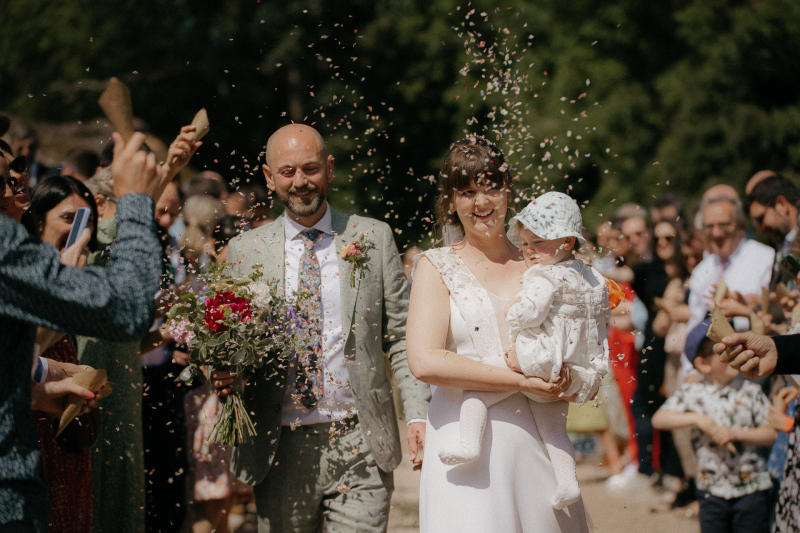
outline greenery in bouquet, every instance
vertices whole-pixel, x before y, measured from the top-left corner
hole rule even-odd
[[[189,347],[190,362],[177,379],[190,385],[194,379],[206,379],[200,367],[206,366],[209,370],[227,370],[245,378],[252,376],[259,367],[288,361],[299,346],[299,336],[296,300],[287,300],[278,289],[276,281],[264,281],[260,265],[256,265],[251,274],[244,278],[233,278],[228,275],[224,265],[211,264],[207,273],[201,275],[202,291],[181,291],[180,302],[172,306],[168,314],[168,327],[173,340]],[[243,403],[241,391],[235,390],[223,399],[209,439],[224,444],[250,443],[256,431]]]

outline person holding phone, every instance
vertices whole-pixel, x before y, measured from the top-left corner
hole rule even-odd
[[[39,241],[8,216],[0,216],[0,353],[4,353],[4,368],[0,376],[0,527],[4,532],[19,531],[42,533],[48,530],[49,505],[42,472],[42,464],[31,407],[32,397],[38,405],[53,404],[57,410],[58,396],[74,393],[89,399],[95,395],[72,383],[69,375],[48,374],[46,382],[34,388],[31,377],[35,326],[110,339],[133,339],[144,336],[153,320],[153,294],[157,291],[160,274],[159,244],[155,232],[153,196],[157,197],[174,175],[157,165],[155,155],[140,151],[145,135],[136,132],[126,144],[119,134],[114,133],[115,148],[112,168],[117,196],[119,229],[114,253],[106,269],[87,267],[84,271],[73,267],[79,263],[80,252],[89,242],[92,233],[86,229],[77,244],[60,254],[52,244]],[[178,150],[180,159],[172,167],[183,166],[200,144],[181,134],[170,150]],[[7,161],[0,159],[0,181],[5,183],[10,177]]]
[[[73,453],[65,452],[56,441],[52,416],[37,409],[34,414],[41,449],[46,482],[51,503],[49,524],[52,531],[90,531],[92,527],[92,486],[91,449]],[[34,189],[28,214],[24,220],[31,234],[54,246],[56,250],[62,251],[68,247],[70,238],[78,233],[80,225],[91,232],[88,248],[92,249],[96,240],[97,209],[93,195],[83,183],[70,176],[53,176],[45,179]],[[73,339],[70,335],[56,334],[51,337],[54,343],[45,349],[40,355],[50,360],[78,365],[79,361]],[[80,216],[87,212],[89,216]]]

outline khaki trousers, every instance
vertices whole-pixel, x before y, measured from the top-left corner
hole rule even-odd
[[[326,533],[378,533],[387,531],[390,496],[394,489],[393,473],[381,472],[367,446],[357,418],[340,422],[300,426],[293,430],[283,426],[274,462],[264,480],[255,489],[259,533],[319,533],[325,528]]]

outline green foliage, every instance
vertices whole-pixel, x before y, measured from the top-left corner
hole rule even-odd
[[[444,0],[345,0],[341,2],[168,0],[149,1],[6,0],[0,8],[4,38],[0,43],[0,107],[37,121],[89,121],[101,114],[95,101],[109,76],[118,76],[132,88],[135,110],[160,137],[169,139],[201,106],[209,110],[212,130],[195,163],[220,171],[232,182],[262,179],[259,154],[270,132],[291,120],[312,123],[324,134],[337,164],[332,203],[346,212],[366,212],[393,225],[401,245],[427,239],[435,189],[431,180],[448,145],[466,132],[478,132],[500,141],[523,188],[567,190],[587,206],[587,224],[611,216],[614,206],[629,199],[645,203],[668,189],[694,200],[707,185],[724,181],[741,188],[751,173],[764,167],[791,173],[800,163],[800,4],[793,0],[653,0],[554,0],[493,2]]]

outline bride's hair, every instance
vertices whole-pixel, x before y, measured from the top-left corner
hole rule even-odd
[[[467,188],[474,182],[479,185],[494,185],[508,190],[510,203],[515,195],[509,166],[501,149],[491,141],[479,135],[472,134],[452,144],[444,158],[439,178],[439,196],[437,200],[437,226],[443,228],[448,225],[454,226],[463,233],[463,227],[456,213],[452,209],[453,192]]]

